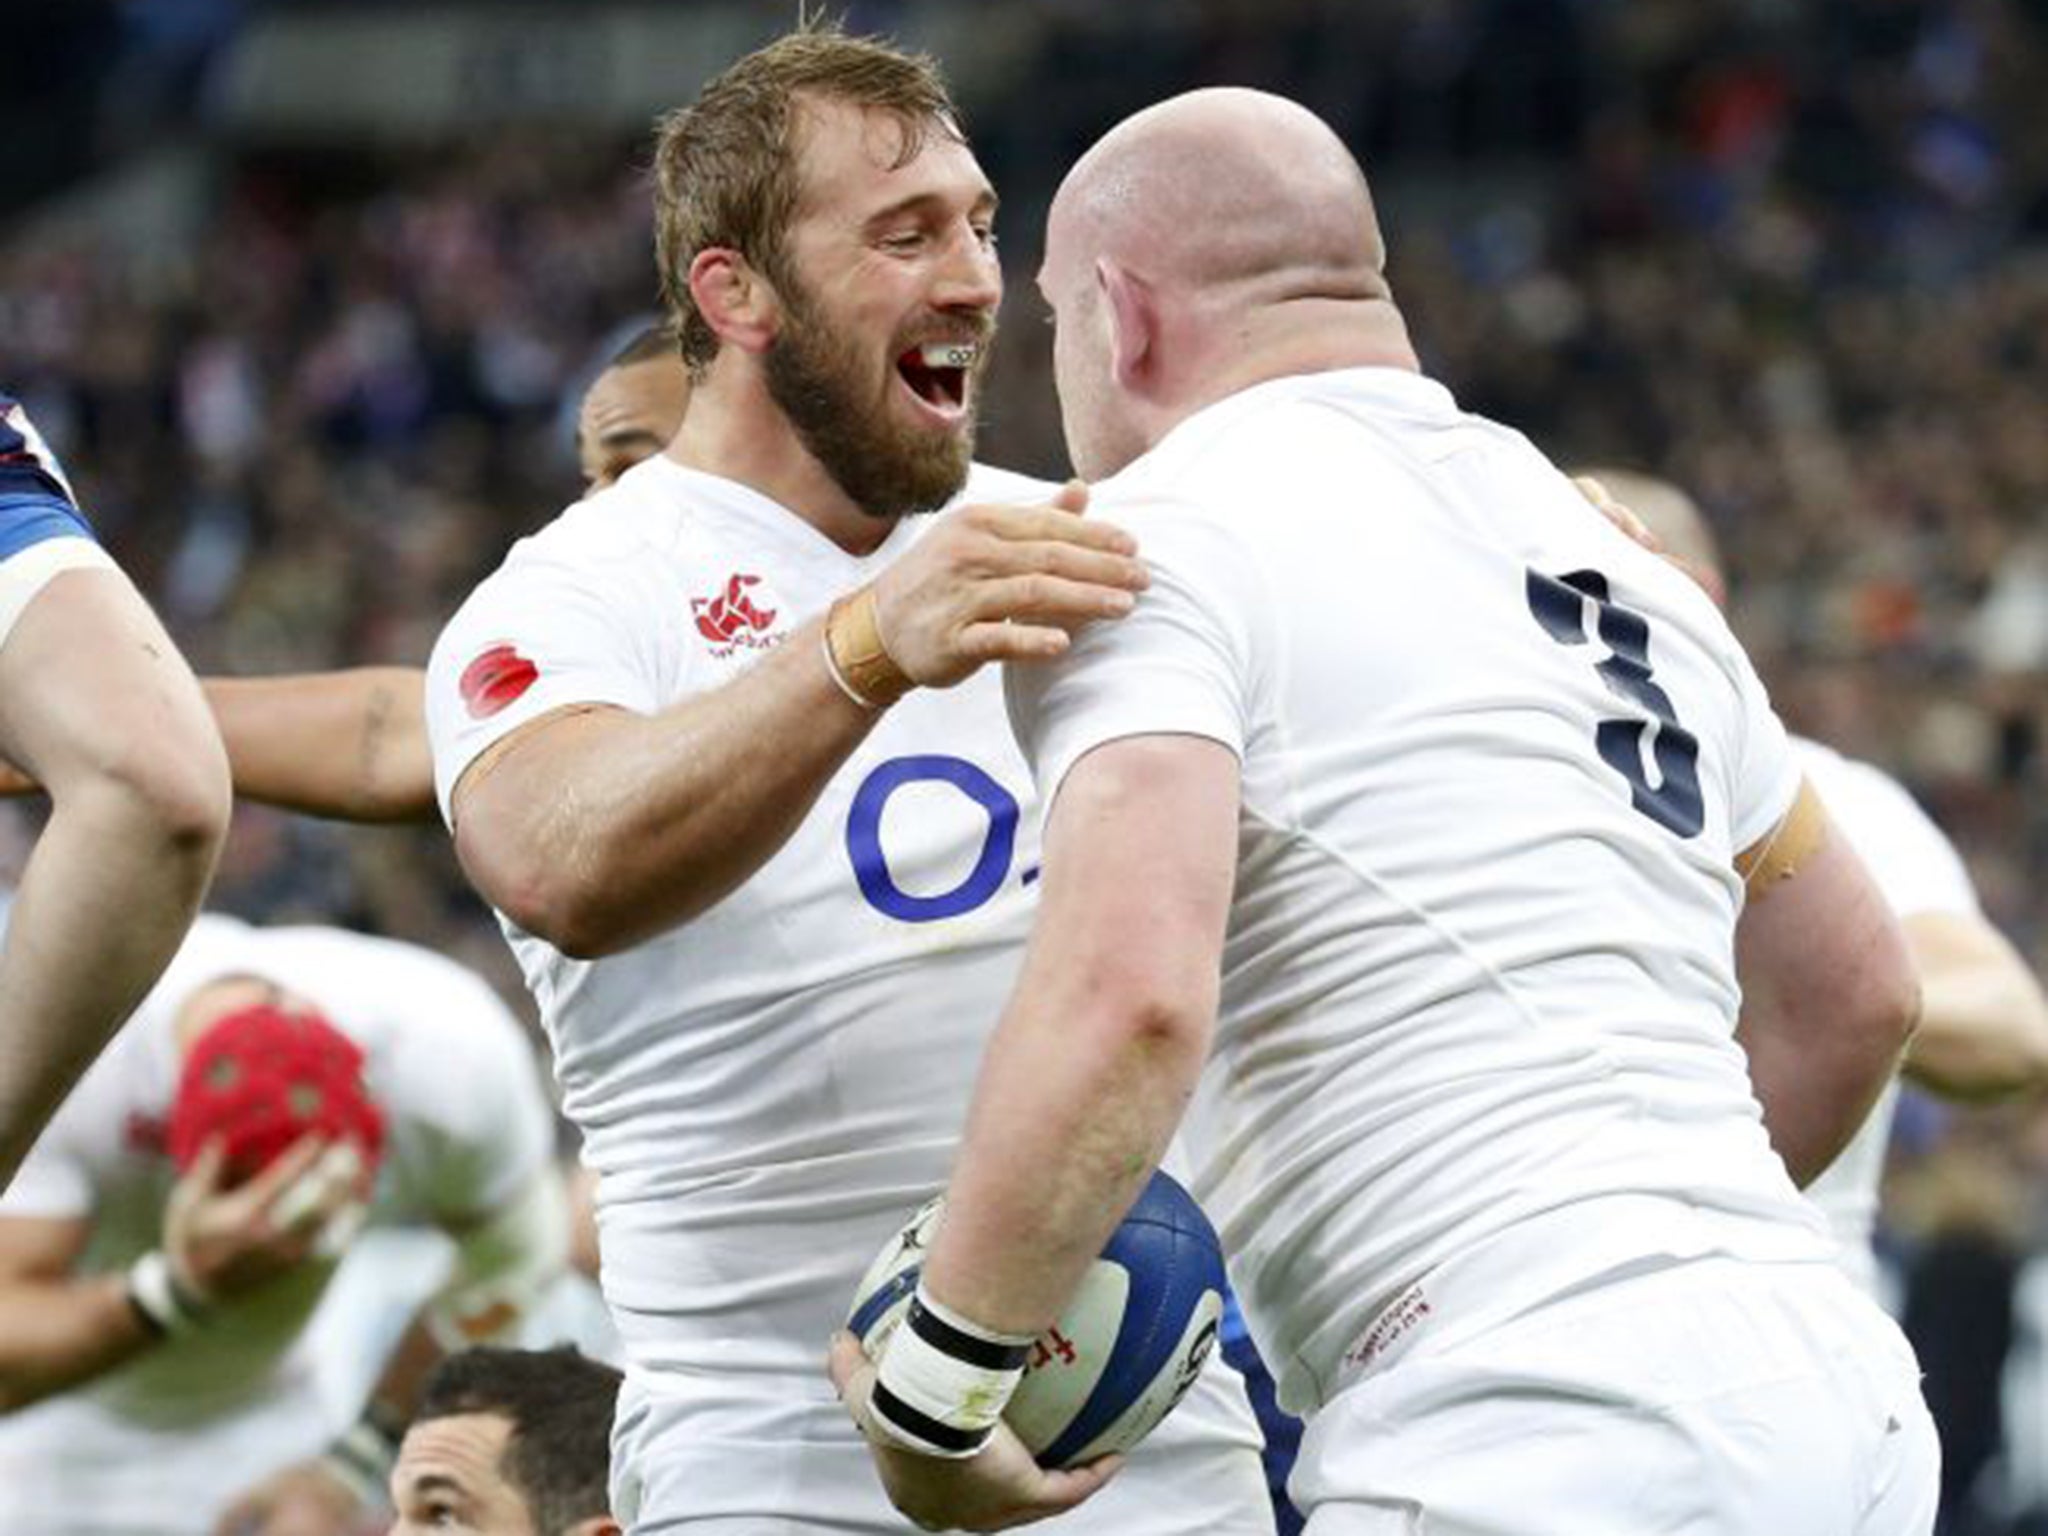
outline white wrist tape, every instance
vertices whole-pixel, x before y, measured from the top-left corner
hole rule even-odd
[[[323,1466],[354,1495],[361,1506],[375,1508],[384,1498],[389,1476],[397,1455],[397,1447],[382,1429],[367,1419],[360,1420],[331,1444],[320,1459]]]
[[[915,1452],[950,1459],[974,1456],[988,1439],[1023,1374],[1031,1339],[987,1330],[934,1301],[921,1285],[902,1324],[893,1331],[881,1360],[870,1406],[873,1419],[892,1440]]]
[[[164,1336],[179,1337],[195,1331],[205,1321],[205,1312],[196,1300],[186,1295],[175,1281],[168,1258],[161,1250],[151,1250],[136,1260],[127,1273],[126,1286],[129,1303],[155,1331]]]

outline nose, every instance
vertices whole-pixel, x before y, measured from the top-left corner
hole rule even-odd
[[[956,310],[992,311],[999,305],[1002,295],[1002,274],[995,250],[973,228],[963,225],[950,243],[939,277],[938,292],[935,298],[938,307]]]

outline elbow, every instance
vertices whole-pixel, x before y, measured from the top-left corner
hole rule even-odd
[[[1893,1071],[1897,1070],[1906,1057],[1923,1018],[1924,998],[1921,983],[1909,957],[1902,950],[1875,1007],[1880,1022],[1877,1026],[1888,1046]]]
[[[1895,943],[1879,947],[1869,958],[1853,998],[1850,1016],[1860,1022],[1856,1037],[1863,1043],[1865,1056],[1882,1064],[1885,1080],[1901,1068],[1921,1020],[1923,1004],[1921,984],[1911,958],[1902,944]]]
[[[635,940],[623,934],[618,925],[607,920],[605,915],[577,906],[545,918],[549,926],[544,930],[532,929],[570,960],[593,961],[608,957],[631,947]]]
[[[1115,1044],[1128,1056],[1156,1064],[1179,1076],[1197,1076],[1208,1056],[1218,999],[1215,986],[1165,983],[1127,991],[1112,1012],[1109,1027]]]
[[[638,936],[627,932],[616,903],[608,899],[596,882],[581,877],[561,861],[538,857],[481,865],[464,856],[463,863],[473,883],[508,921],[574,960],[596,960],[628,948]]]
[[[616,952],[619,947],[595,899],[574,881],[537,870],[532,878],[511,883],[490,898],[505,917],[525,932],[547,942],[570,960],[596,960]]]

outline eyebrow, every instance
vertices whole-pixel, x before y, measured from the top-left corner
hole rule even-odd
[[[430,1472],[416,1477],[411,1480],[406,1490],[416,1496],[434,1493],[451,1493],[467,1498],[470,1491],[456,1478],[447,1474]]]
[[[909,195],[877,211],[864,221],[863,228],[870,230],[876,229],[908,213],[921,210],[927,205],[937,204],[943,208],[950,200],[942,194],[934,192],[922,192]],[[984,186],[969,208],[970,214],[979,212],[993,216],[999,205],[999,198],[992,187]]]

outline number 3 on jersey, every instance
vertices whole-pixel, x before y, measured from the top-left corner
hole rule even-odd
[[[1632,807],[1683,839],[1698,835],[1704,824],[1704,806],[1697,773],[1698,741],[1679,723],[1672,700],[1654,680],[1648,654],[1649,624],[1644,616],[1610,599],[1608,580],[1598,571],[1579,570],[1554,578],[1530,569],[1525,579],[1529,610],[1551,639],[1567,647],[1586,644],[1585,603],[1594,604],[1598,637],[1611,653],[1595,669],[1611,693],[1651,714],[1657,725],[1653,751],[1659,783],[1650,784],[1641,744],[1650,722],[1630,719],[1601,720],[1594,739],[1601,758],[1630,784]]]

